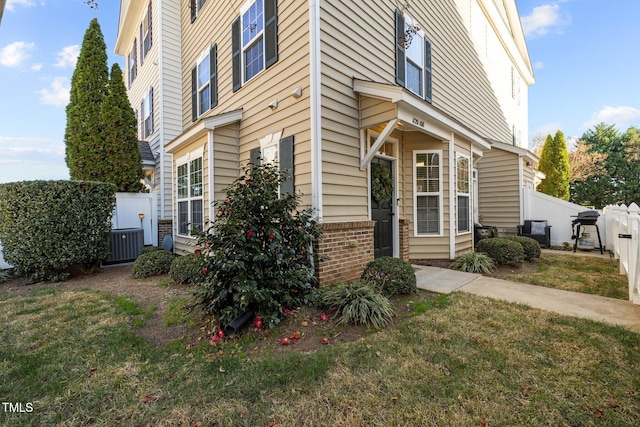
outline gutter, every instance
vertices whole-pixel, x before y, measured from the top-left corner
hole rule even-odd
[[[321,124],[321,55],[320,32],[320,0],[310,0],[309,5],[309,27],[310,49],[310,110],[311,156],[311,206],[318,222],[322,222],[323,213],[322,186],[322,157]]]

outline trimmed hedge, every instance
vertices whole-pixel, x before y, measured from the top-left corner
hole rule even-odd
[[[111,218],[115,203],[115,186],[111,184],[81,181],[43,181],[39,180],[0,184],[0,240],[2,244],[4,257],[8,263],[12,264],[18,274],[28,276],[31,282],[65,280],[75,268],[88,269],[97,265],[108,258],[109,233],[112,227]]]
[[[532,238],[524,236],[511,236],[506,238],[510,240],[516,241],[522,245],[524,253],[524,257],[526,261],[530,261],[535,258],[539,258],[541,255],[541,248],[539,242]]]
[[[203,255],[193,254],[188,254],[174,258],[172,262],[169,273],[170,279],[179,284],[194,284],[203,282],[206,276],[203,271],[206,261]]]
[[[505,238],[491,238],[478,241],[475,251],[485,253],[494,260],[495,263],[501,265],[508,265],[519,266],[525,263],[524,252],[522,245],[516,241]]]
[[[134,263],[132,273],[132,278],[142,278],[169,273],[172,263],[176,257],[173,254],[164,250],[156,251],[148,252],[139,256]]]
[[[412,266],[407,262],[397,258],[387,257],[381,257],[368,263],[361,276],[361,280],[379,292],[386,296],[391,296],[395,294],[407,294],[416,292],[417,288],[417,284],[414,270]]]

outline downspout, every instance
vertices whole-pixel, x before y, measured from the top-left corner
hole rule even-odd
[[[523,157],[518,154],[518,182],[520,198],[519,220],[519,224],[523,224],[524,219],[525,199],[524,201],[525,193],[523,183],[523,176],[524,172],[523,165]]]
[[[309,31],[310,53],[310,99],[311,167],[311,206],[318,222],[322,222],[323,214],[322,185],[322,156],[321,133],[321,55],[320,32],[320,0],[311,0],[309,4]]]
[[[208,150],[209,172],[209,198],[208,202],[209,210],[209,219],[212,223],[215,218],[215,213],[213,208],[214,196],[214,184],[215,180],[214,176],[215,172],[214,165],[214,130],[208,130]]]
[[[166,183],[165,146],[164,115],[164,90],[163,67],[163,30],[164,26],[159,21],[157,26],[158,34],[158,65],[157,63],[159,98],[158,102],[159,108],[159,123],[160,153],[159,157],[160,167],[160,190],[159,194],[160,204],[160,215],[157,216],[158,219],[165,219],[165,187]],[[156,13],[158,21],[162,18],[164,13],[162,5],[163,1],[158,1],[158,12]]]
[[[455,222],[457,201],[455,199],[454,164],[455,166],[454,155],[455,135],[452,131],[449,144],[449,233],[450,237],[449,241],[450,253],[450,259],[455,259]]]

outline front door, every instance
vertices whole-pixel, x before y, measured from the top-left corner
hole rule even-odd
[[[377,258],[384,256],[393,256],[393,201],[394,187],[392,162],[390,160],[381,158],[373,158],[371,161],[370,171],[371,179],[371,219],[375,221],[374,232],[374,257]]]

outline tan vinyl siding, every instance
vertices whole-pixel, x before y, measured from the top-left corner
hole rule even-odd
[[[517,154],[497,149],[492,149],[484,154],[478,165],[479,219],[482,224],[500,227],[514,227],[519,224],[520,216],[519,164],[520,160]]]
[[[185,131],[193,126],[191,100],[191,71],[201,53],[216,43],[218,51],[218,105],[199,118],[212,116],[237,109],[243,109],[243,118],[239,124],[238,132],[239,144],[238,151],[240,164],[247,164],[250,150],[259,146],[259,140],[270,134],[282,131],[282,137],[294,135],[294,162],[296,191],[303,192],[302,203],[306,206],[311,204],[310,121],[309,95],[310,89],[309,68],[308,3],[278,1],[278,61],[269,68],[261,72],[234,93],[232,89],[231,32],[232,22],[239,16],[240,8],[244,1],[208,0],[192,24],[190,17],[189,2],[182,2],[182,43],[183,49],[182,78],[184,87],[182,94],[182,121]],[[297,99],[290,96],[295,87],[302,88],[302,96]],[[268,104],[275,99],[279,104],[275,110],[268,109]]]
[[[215,173],[214,186],[214,201],[218,201],[223,200],[226,196],[225,188],[238,178],[239,174],[239,163],[237,133],[237,125],[233,124],[214,131],[214,169]]]

